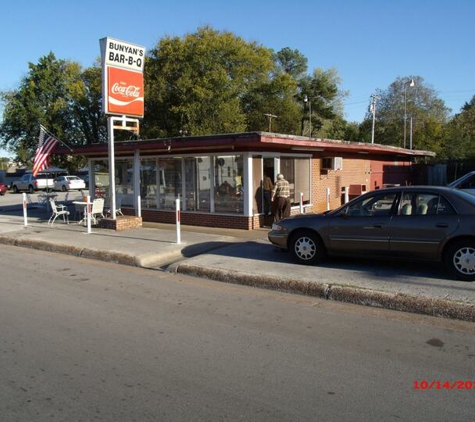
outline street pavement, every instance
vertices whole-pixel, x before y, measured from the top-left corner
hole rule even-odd
[[[84,226],[73,221],[66,225],[58,218],[53,226],[47,223],[50,213],[43,207],[35,203],[35,194],[31,196],[33,202],[27,206],[27,225],[23,217],[22,195],[8,194],[0,199],[0,243],[134,266],[186,274],[221,281],[314,296],[326,299],[475,322],[475,284],[450,279],[442,266],[437,264],[384,262],[364,260],[332,259],[320,266],[304,266],[293,263],[288,253],[283,252],[272,246],[267,239],[268,228],[249,231],[185,226],[181,226],[178,237],[176,225],[149,223],[144,223],[142,228],[118,231],[93,227],[90,234]],[[74,216],[72,201],[78,199],[72,194],[66,203]],[[59,199],[67,199],[61,192]]]

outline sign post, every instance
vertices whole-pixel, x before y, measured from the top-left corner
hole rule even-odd
[[[138,118],[142,118],[144,114],[144,89],[143,72],[145,60],[145,48],[137,45],[111,38],[102,38],[100,42],[102,65],[102,75],[103,79],[102,88],[104,113],[108,115],[115,115],[116,117],[108,116],[108,123],[109,186],[109,192],[111,211],[111,216],[115,221],[116,217],[115,165],[114,136],[114,129],[126,130],[139,134],[139,123]],[[114,124],[120,122],[119,127]]]

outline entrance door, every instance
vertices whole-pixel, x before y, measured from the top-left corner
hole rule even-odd
[[[274,184],[275,177],[275,157],[270,157],[254,156],[252,160],[252,175],[253,193],[254,191],[253,200],[253,214],[264,214],[264,192],[263,188],[264,184],[264,176],[267,174],[271,179]]]

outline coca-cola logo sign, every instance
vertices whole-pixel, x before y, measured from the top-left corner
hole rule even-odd
[[[119,94],[126,97],[131,97],[136,98],[140,97],[140,87],[132,85],[127,86],[125,83],[116,83],[112,86],[111,93],[114,94]]]
[[[143,117],[144,102],[143,87],[143,74],[129,70],[110,67],[108,70],[108,99],[107,103],[108,109],[107,113]]]

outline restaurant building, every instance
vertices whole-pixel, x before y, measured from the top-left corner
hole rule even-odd
[[[180,199],[181,224],[250,230],[271,224],[273,218],[263,214],[263,179],[266,174],[274,181],[278,173],[282,173],[291,185],[292,214],[307,212],[320,212],[337,207],[358,194],[389,185],[413,184],[417,179],[412,165],[436,154],[431,152],[412,150],[382,145],[313,138],[265,132],[252,132],[204,136],[198,136],[117,142],[114,146],[116,205],[125,214],[139,217],[148,222],[174,223],[176,218],[176,199]],[[75,148],[73,153],[88,157],[90,192],[93,196],[99,186],[93,186],[98,174],[109,173],[109,149],[107,144],[94,144]],[[59,154],[72,154],[67,150],[58,150]],[[100,187],[108,194],[108,185]]]

